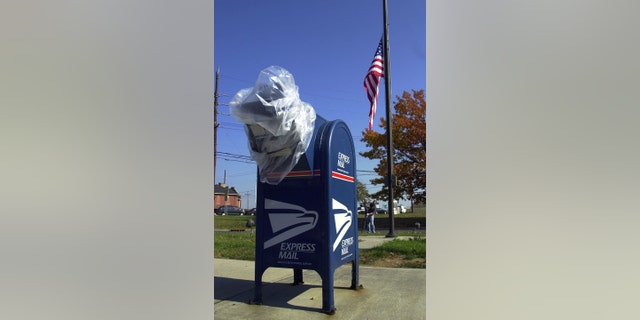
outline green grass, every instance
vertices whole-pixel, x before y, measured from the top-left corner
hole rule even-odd
[[[411,208],[407,208],[407,213],[402,213],[394,216],[397,217],[425,217],[426,215],[426,209],[423,205],[422,207],[414,206],[414,211],[412,212],[410,212]]]
[[[402,236],[421,237],[425,238],[425,232],[424,228],[420,231],[415,232],[411,231],[401,231],[395,230],[396,237],[397,236]],[[377,233],[373,234],[372,233],[368,233],[365,231],[359,231],[358,234],[359,237],[378,236],[386,236],[390,230],[386,229],[388,228],[382,229],[377,228]]]
[[[245,229],[246,227],[245,225],[248,219],[252,219],[252,220],[256,221],[256,216],[246,216],[224,215],[226,216],[218,215],[214,215],[214,229],[228,229],[226,230],[235,229]]]
[[[214,232],[214,258],[221,258],[243,260],[247,260],[251,261],[255,260],[255,232],[253,235],[247,232]]]
[[[246,216],[224,215],[226,216],[218,215],[214,215],[214,229],[244,229],[247,220],[252,219],[256,222],[256,216]],[[412,225],[412,222],[417,218],[422,218],[426,217],[426,211],[425,207],[418,207],[416,206],[413,213],[407,213],[395,215],[394,218],[396,227],[406,227],[403,223],[404,220],[410,220],[405,225]],[[388,219],[388,215],[380,214],[375,215],[376,227],[381,231],[384,227]],[[358,214],[359,223],[361,224],[364,219],[364,214]],[[422,223],[422,228],[424,228],[424,223]],[[380,224],[383,228],[378,228]],[[388,228],[383,232],[388,232]]]
[[[396,261],[398,267],[409,268],[426,268],[426,242],[424,238],[418,237],[407,240],[395,239],[377,247],[367,250],[360,250],[360,260],[362,264],[372,264],[377,260],[385,260],[392,259]]]
[[[386,259],[393,259],[400,262],[395,266],[409,268],[425,268],[424,258],[426,254],[426,242],[424,238],[424,234],[417,236],[414,234],[407,234],[415,237],[410,240],[405,240],[395,239],[386,243],[381,246],[366,250],[360,250],[360,258],[362,264],[374,264],[377,260]],[[247,232],[214,232],[214,258],[234,259],[251,261],[255,261],[255,232],[253,235]],[[416,260],[416,258],[423,258],[423,260]]]
[[[367,250],[370,257],[384,258],[388,256],[392,253],[395,255],[402,255],[405,259],[424,258],[426,254],[426,243],[424,238],[415,237],[409,240],[394,239],[394,240],[387,242],[380,246]]]
[[[360,251],[361,259],[372,262],[378,259],[387,259],[391,257],[401,257],[406,263],[401,267],[425,268],[424,263],[416,262],[412,260],[414,256],[424,257],[426,249],[424,226],[424,222],[419,232],[395,230],[397,236],[423,237],[421,241],[409,241],[396,239],[374,249]],[[247,232],[214,232],[214,258],[222,258],[254,261],[255,257],[255,228],[253,236]],[[226,216],[214,215],[214,229],[247,229],[245,225],[248,219],[256,220],[255,216]],[[425,207],[415,208],[414,213],[399,214],[394,216],[396,228],[412,226],[416,218],[423,222],[426,215]],[[385,236],[388,232],[388,227],[384,227],[389,215],[375,215],[377,234],[369,234],[359,231],[359,236]],[[359,225],[363,224],[363,215],[359,215]]]

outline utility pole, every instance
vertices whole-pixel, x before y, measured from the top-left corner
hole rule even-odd
[[[246,203],[245,205],[247,209],[250,209],[251,207],[250,205],[251,203],[249,199],[250,192],[248,191],[245,192],[246,199]]]
[[[217,129],[219,125],[218,120],[217,122],[218,106],[218,98],[219,94],[218,93],[219,71],[219,66],[217,71],[215,75],[214,94],[214,183],[215,185],[215,180],[217,156]]]

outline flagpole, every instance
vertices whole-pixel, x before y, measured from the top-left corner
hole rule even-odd
[[[386,111],[386,116],[387,120],[386,125],[387,159],[387,177],[386,177],[388,192],[388,200],[389,228],[389,232],[385,237],[396,237],[394,224],[393,189],[396,182],[395,179],[393,167],[393,154],[394,152],[392,140],[392,131],[391,126],[393,119],[392,120],[391,103],[391,89],[389,47],[387,8],[387,0],[383,0],[383,12],[384,34],[383,51],[384,49],[384,69],[385,89]]]

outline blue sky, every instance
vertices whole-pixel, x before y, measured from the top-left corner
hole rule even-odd
[[[347,123],[354,138],[356,153],[366,150],[360,139],[363,130],[367,127],[369,104],[363,88],[363,80],[383,31],[383,16],[382,1],[321,1],[217,1],[214,5],[214,65],[220,69],[219,94],[219,108],[218,151],[244,155],[249,154],[245,135],[241,124],[230,115],[228,103],[239,89],[252,87],[260,70],[272,65],[282,66],[293,74],[302,100],[311,104],[318,114],[329,120],[340,119]],[[391,89],[393,98],[405,91],[426,89],[426,3],[421,0],[390,1],[388,6],[390,50]],[[256,166],[252,163],[245,163],[218,158],[216,166],[216,183],[222,181],[225,169],[227,184],[236,187],[245,197],[244,205],[255,206],[253,194],[256,177]],[[381,83],[374,131],[385,132],[378,126],[385,111],[385,88]],[[358,170],[372,170],[378,163],[358,156],[357,160]],[[368,184],[373,175],[362,175],[358,177],[363,183]],[[366,185],[370,191],[378,191],[380,186]]]

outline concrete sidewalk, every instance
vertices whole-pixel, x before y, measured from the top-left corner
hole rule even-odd
[[[359,266],[359,282],[364,288],[359,290],[351,290],[351,263],[347,263],[336,270],[334,276],[334,302],[336,309],[335,315],[330,316],[322,312],[322,284],[320,276],[314,270],[303,270],[304,285],[293,286],[293,269],[269,267],[263,275],[263,305],[252,305],[248,303],[254,296],[254,262],[228,259],[214,259],[214,318],[226,320],[244,319],[285,320],[301,319],[308,320],[333,318],[331,319],[404,319],[413,320],[426,318],[426,269],[382,268]],[[391,239],[380,236],[361,237],[360,250],[373,247]]]

